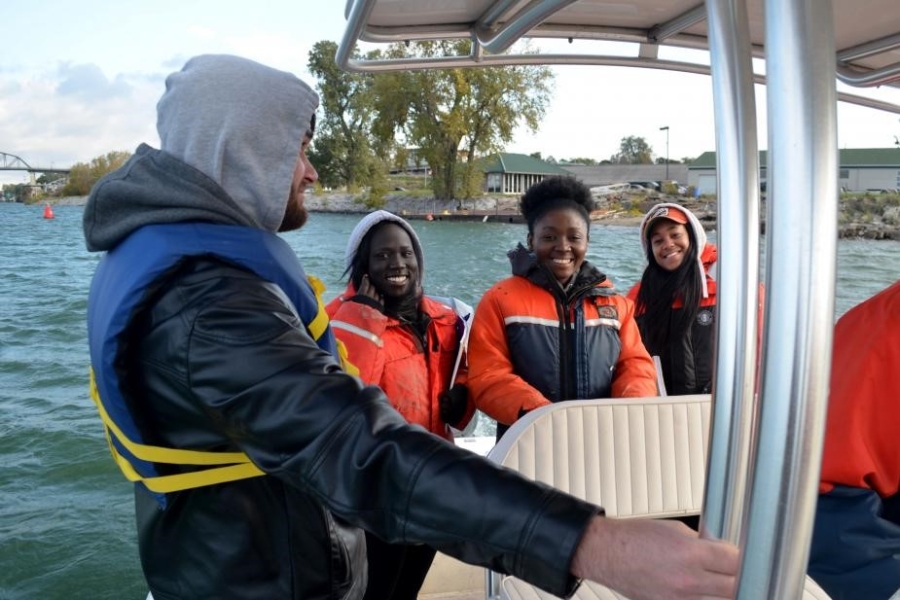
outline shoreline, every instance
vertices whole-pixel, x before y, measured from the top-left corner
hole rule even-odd
[[[392,194],[387,196],[382,208],[411,220],[440,220],[520,223],[524,222],[518,210],[518,197],[485,197],[465,201],[466,209],[456,210],[457,200],[437,201],[431,198],[419,198]],[[699,199],[660,195],[658,197],[626,196],[598,201],[597,208],[592,215],[592,224],[604,226],[639,227],[646,212],[654,205],[661,202],[669,202],[681,205],[695,214],[707,231],[717,230],[716,202],[711,199]],[[900,205],[882,207],[882,212],[859,210],[853,203],[842,199],[839,205],[837,232],[838,239],[863,239],[900,241]],[[311,212],[357,214],[364,214],[373,211],[350,194],[325,193],[307,195],[306,208]],[[760,234],[765,233],[765,198],[761,206]],[[627,205],[631,210],[622,210]]]
[[[457,200],[441,201],[431,198],[392,194],[385,197],[382,208],[411,220],[524,223],[518,209],[518,197],[484,197],[465,201],[466,209],[457,210]],[[691,210],[707,230],[716,230],[715,202],[711,200],[663,196],[655,198],[625,197],[598,202],[598,210],[592,214],[592,224],[605,226],[638,227],[646,211],[657,202],[673,202]],[[900,204],[860,208],[854,202],[842,200],[839,206],[837,230],[839,239],[863,239],[900,241]],[[343,193],[309,193],[306,198],[306,206],[310,213],[366,214],[376,209],[368,207],[354,195]],[[45,199],[34,204],[40,205],[46,203],[52,206],[83,206],[87,200],[86,196]],[[765,221],[760,223],[760,232],[765,233]],[[765,218],[764,203],[760,211]]]

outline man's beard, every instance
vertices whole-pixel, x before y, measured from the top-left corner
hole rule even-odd
[[[292,231],[301,228],[306,222],[308,218],[308,212],[303,204],[292,199],[288,204],[281,224],[279,228],[279,232],[283,232]]]

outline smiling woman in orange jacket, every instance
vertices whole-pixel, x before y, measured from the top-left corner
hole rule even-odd
[[[587,398],[656,396],[657,392],[655,367],[643,345],[634,318],[634,304],[616,292],[606,276],[585,259],[589,239],[592,199],[588,189],[572,177],[551,177],[531,187],[520,200],[520,209],[528,224],[527,248],[520,245],[509,253],[513,275],[489,288],[477,306],[469,346],[469,388],[479,409],[498,421],[497,438],[524,413],[553,402]]]
[[[346,264],[350,279],[347,290],[326,307],[336,338],[346,346],[349,360],[359,371],[359,376],[364,382],[381,387],[394,407],[409,423],[416,424],[449,441],[454,438],[449,426],[464,427],[475,411],[464,384],[465,368],[458,373],[467,322],[449,305],[422,294],[424,257],[417,234],[404,219],[381,209],[364,217],[351,234],[346,253]],[[415,600],[435,555],[435,549],[422,545],[389,544],[367,533],[369,577],[365,600]],[[456,300],[456,306],[467,308]]]
[[[344,293],[326,307],[336,336],[346,347],[349,360],[359,371],[359,377],[367,383],[378,385],[383,389],[393,405],[408,422],[420,425],[435,434],[452,441],[453,435],[448,426],[464,426],[474,413],[474,406],[468,399],[465,383],[465,368],[458,369],[461,344],[467,323],[456,311],[445,303],[423,294],[424,258],[420,242],[412,227],[403,218],[379,209],[363,218],[351,234],[346,255],[346,263],[350,281]],[[458,301],[453,302],[464,314],[472,310]],[[455,384],[456,388],[450,396],[446,394]]]

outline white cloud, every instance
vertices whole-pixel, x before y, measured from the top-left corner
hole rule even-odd
[[[95,65],[63,65],[54,73],[13,81],[0,73],[0,138],[3,142],[2,152],[18,156],[33,167],[68,167],[79,162],[86,162],[114,150],[132,151],[142,140],[155,145],[159,143],[155,131],[155,105],[162,89],[158,81],[151,77],[118,75],[110,81]],[[0,182],[22,181],[22,172],[4,172],[0,177]]]
[[[133,89],[121,75],[111,81],[103,73],[98,66],[91,64],[72,65],[68,64],[61,64],[58,71],[59,83],[56,90],[59,95],[66,96],[74,96],[86,102],[103,101],[115,97],[127,97]]]

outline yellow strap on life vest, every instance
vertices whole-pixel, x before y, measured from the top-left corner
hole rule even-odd
[[[323,282],[315,276],[308,275],[307,278],[316,296],[318,307],[318,313],[311,323],[306,326],[316,341],[324,334],[329,322],[322,295],[325,292],[326,288]],[[338,353],[338,359],[344,371],[349,374],[355,376],[359,376],[359,369],[349,361],[349,354],[344,344],[339,340],[335,340]]]
[[[340,340],[335,339],[341,365],[344,371],[349,374],[358,377],[359,375],[359,369],[349,361],[349,353],[344,343]]]
[[[322,296],[326,288],[322,281],[313,276],[308,276],[307,278],[312,287],[316,297],[318,308],[317,315],[306,327],[316,341],[325,333],[329,320],[325,309],[325,305]]]
[[[92,367],[90,373],[90,397],[97,407],[105,427],[107,441],[114,460],[129,481],[142,483],[153,492],[168,493],[259,476],[266,474],[253,464],[244,452],[213,452],[167,448],[136,443],[128,438],[110,417],[102,403],[96,383]],[[192,472],[161,476],[147,477],[140,475],[129,461],[117,451],[113,437],[135,457],[149,462],[174,465],[214,466],[210,468]]]
[[[253,464],[244,452],[215,452],[175,449],[136,443],[126,436],[107,413],[100,398],[92,367],[90,373],[90,395],[98,410],[105,427],[106,438],[113,458],[128,481],[143,483],[152,492],[167,493],[206,486],[264,475],[265,473]],[[163,476],[146,477],[139,474],[129,460],[117,451],[113,438],[138,459],[154,463],[175,465],[209,466],[214,468]],[[326,288],[319,278],[307,276],[315,293],[318,307],[317,315],[306,327],[316,341],[325,333],[329,321],[322,296]],[[359,371],[348,359],[348,353],[344,343],[337,341],[338,358],[345,372],[358,377]]]

